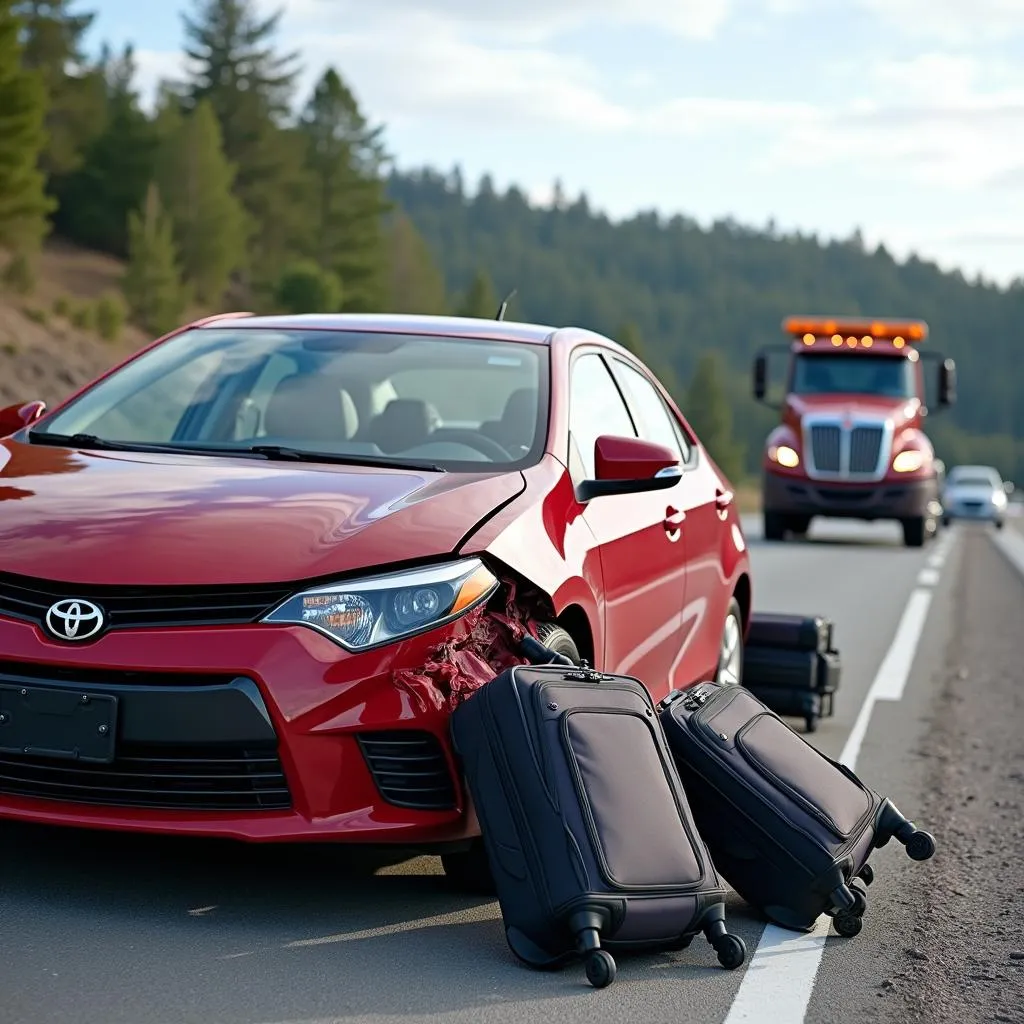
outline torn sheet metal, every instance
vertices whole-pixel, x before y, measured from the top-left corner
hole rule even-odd
[[[518,645],[525,634],[537,637],[528,608],[542,607],[547,603],[537,591],[507,579],[502,581],[502,592],[505,596],[504,611],[488,606],[481,606],[468,613],[463,621],[464,629],[457,638],[449,639],[432,648],[423,667],[416,670],[405,669],[394,672],[396,686],[409,694],[424,711],[432,709],[453,711],[468,695],[509,667],[529,662],[519,651]]]

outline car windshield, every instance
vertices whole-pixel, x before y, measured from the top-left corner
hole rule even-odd
[[[182,450],[280,446],[294,453],[313,452],[394,463],[431,464],[448,471],[488,471],[495,463],[505,470],[538,460],[546,438],[548,352],[544,346],[474,339],[336,330],[247,328],[235,327],[191,329],[152,349],[101,381],[40,427],[45,435],[89,435],[92,441],[169,445]]]
[[[961,473],[952,473],[947,479],[947,483],[952,486],[963,487],[994,488],[999,486],[1000,482],[995,475],[975,470]]]
[[[910,360],[898,357],[857,354],[802,354],[797,355],[794,360],[792,392],[801,395],[856,394],[905,399],[916,396],[914,368]]]

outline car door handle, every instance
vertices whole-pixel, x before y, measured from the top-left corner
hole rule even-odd
[[[665,518],[663,522],[664,528],[670,541],[675,541],[679,538],[681,526],[686,517],[686,513],[670,506],[666,510]]]

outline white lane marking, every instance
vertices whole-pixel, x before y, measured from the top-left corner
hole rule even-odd
[[[992,536],[993,543],[1019,572],[1024,573],[1024,536],[1016,531],[1005,528],[1001,532]]]
[[[770,925],[766,926],[723,1024],[804,1024],[831,923],[830,918],[822,916],[811,933],[799,934]],[[880,700],[897,701],[902,697],[926,620],[932,596],[931,591],[918,588],[912,592],[891,645],[878,670],[839,758],[840,762],[854,770],[875,704]],[[954,541],[947,539],[947,548]]]
[[[939,570],[934,568],[925,568],[920,571],[918,575],[917,582],[919,586],[928,587],[937,585],[940,577]]]

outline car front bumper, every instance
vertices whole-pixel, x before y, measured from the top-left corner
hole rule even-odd
[[[1006,510],[989,501],[973,500],[959,501],[951,500],[943,505],[944,517],[949,520],[955,519],[969,521],[998,522],[1006,516]]]
[[[870,483],[825,483],[794,475],[784,475],[765,471],[763,485],[763,507],[766,512],[798,516],[824,516],[870,520],[915,518],[939,513],[937,483],[935,478],[903,481],[886,480]]]
[[[30,622],[0,617],[0,705],[26,716],[24,701],[41,701],[63,692],[82,698],[116,696],[112,760],[98,763],[12,749],[11,713],[0,726],[0,818],[107,829],[190,834],[255,841],[330,840],[431,847],[462,842],[479,831],[456,770],[448,737],[449,713],[395,678],[397,669],[417,670],[440,641],[466,635],[467,619],[393,645],[352,656],[322,635],[301,626],[243,626],[112,631],[93,644],[55,644]],[[107,701],[91,701],[91,731],[110,713]]]

